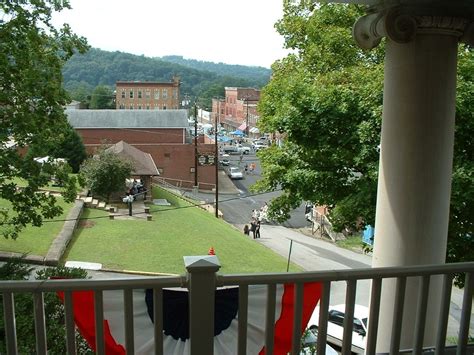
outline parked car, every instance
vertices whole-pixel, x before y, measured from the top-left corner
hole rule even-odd
[[[227,154],[223,154],[221,159],[220,162],[223,166],[229,166],[230,162],[230,156]]]
[[[238,150],[236,146],[231,145],[227,145],[223,147],[224,154],[225,153],[227,154],[238,153]]]
[[[243,174],[239,167],[230,167],[228,171],[228,176],[232,179],[243,179]]]
[[[265,142],[259,141],[257,141],[253,143],[252,146],[255,151],[259,151],[260,149],[267,148],[268,146]]]
[[[367,307],[359,305],[355,305],[353,325],[352,342],[351,352],[363,354],[365,350],[366,344],[367,324],[369,311]],[[327,343],[340,347],[342,346],[343,330],[343,324],[345,313],[345,304],[330,306],[328,312],[327,337]],[[311,330],[317,330],[319,318],[319,305],[313,313],[308,324],[308,328]]]
[[[246,155],[250,153],[251,149],[250,147],[246,146],[239,145],[237,148],[240,153],[246,154]]]

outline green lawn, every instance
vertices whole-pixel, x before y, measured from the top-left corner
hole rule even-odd
[[[247,237],[224,221],[216,219],[214,215],[195,207],[187,208],[189,204],[160,189],[154,192],[155,197],[166,198],[174,205],[169,207],[151,206],[154,221],[136,220],[108,220],[106,211],[86,209],[82,217],[90,218],[81,224],[69,249],[67,260],[99,262],[106,268],[167,273],[184,273],[183,255],[206,255],[210,247],[214,248],[222,266],[220,271],[224,273],[257,272],[286,272],[286,260],[278,255]],[[289,270],[301,271],[297,266],[292,265]]]
[[[0,251],[24,253],[35,255],[46,256],[49,248],[56,235],[60,232],[64,223],[63,221],[54,222],[54,220],[64,220],[69,212],[70,208],[72,204],[66,204],[62,198],[58,197],[58,204],[63,207],[63,215],[53,218],[53,222],[46,220],[42,227],[27,226],[20,234],[16,240],[7,239],[0,237]],[[7,200],[0,200],[0,207],[9,208],[10,204]]]

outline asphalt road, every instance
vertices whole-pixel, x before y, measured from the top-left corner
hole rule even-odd
[[[242,155],[242,162],[240,162],[240,155],[230,155],[230,162],[231,166],[239,166],[243,171],[246,164],[256,163],[256,168],[251,174],[250,172],[241,180],[232,180],[240,194],[234,196],[221,194],[219,197],[219,209],[223,212],[225,220],[232,224],[246,224],[250,222],[253,209],[259,209],[267,202],[281,194],[282,192],[278,191],[262,194],[251,193],[250,188],[257,180],[261,178],[261,167],[258,159],[253,151],[248,155]],[[308,222],[304,219],[304,202],[302,205],[291,213],[291,218],[287,221],[280,224],[290,228],[298,228],[308,226]]]

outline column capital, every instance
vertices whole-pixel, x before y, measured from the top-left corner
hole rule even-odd
[[[391,6],[366,15],[359,18],[354,25],[353,30],[353,36],[357,44],[364,49],[371,49],[377,46],[384,36],[397,43],[407,43],[413,40],[417,34],[428,33],[432,33],[448,35],[458,37],[460,41],[470,44],[474,44],[474,15],[467,13],[465,16],[457,12],[452,14],[431,9],[426,11],[422,8],[406,6]]]

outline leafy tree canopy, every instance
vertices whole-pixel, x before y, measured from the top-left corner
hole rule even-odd
[[[288,1],[284,2],[284,18],[277,23],[278,32],[284,36],[288,48],[294,49],[296,53],[274,63],[272,80],[263,90],[259,108],[261,116],[258,127],[264,132],[279,132],[284,138],[284,144],[280,147],[275,146],[259,152],[264,172],[263,177],[253,188],[260,191],[282,188],[284,194],[272,201],[270,212],[282,212],[281,219],[287,218],[289,211],[305,200],[329,206],[331,219],[335,228],[341,230],[348,227],[354,230],[362,228],[366,224],[374,225],[376,201],[379,149],[382,110],[384,46],[380,46],[369,52],[363,51],[356,46],[351,35],[352,24],[363,13],[358,6],[333,4],[321,4],[316,7],[312,1]],[[474,177],[472,137],[474,133],[473,117],[474,57],[472,50],[461,46],[459,59],[455,150],[449,246],[449,260],[473,260],[473,196]],[[470,243],[470,248],[460,248],[457,244],[461,239]]]
[[[68,6],[67,2],[49,1],[0,1],[0,104],[0,198],[11,201],[11,208],[2,210],[0,218],[0,232],[6,237],[16,238],[19,232],[26,224],[41,225],[43,218],[51,218],[61,213],[61,209],[55,205],[55,197],[37,193],[39,188],[47,184],[60,167],[50,164],[40,165],[35,162],[32,155],[21,154],[29,147],[34,146],[46,148],[55,146],[67,130],[67,123],[63,107],[69,100],[67,93],[62,89],[62,66],[76,52],[84,52],[87,48],[85,39],[73,34],[67,24],[58,30],[50,24],[52,11],[59,11]],[[23,178],[28,185],[18,190],[14,178]],[[67,196],[76,196],[70,190]]]
[[[131,162],[123,159],[117,154],[111,150],[107,150],[105,147],[101,147],[96,155],[86,160],[81,167],[80,172],[80,182],[84,185],[91,189],[92,194],[104,198],[108,202],[112,194],[115,193],[124,191],[126,178],[130,178],[133,166]]]
[[[115,96],[113,91],[110,87],[103,85],[98,85],[93,91],[90,102],[89,109],[115,109],[115,105],[114,100]]]

